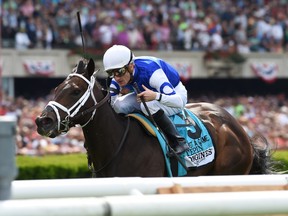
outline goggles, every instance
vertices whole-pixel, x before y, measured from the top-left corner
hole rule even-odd
[[[125,66],[119,69],[113,69],[106,71],[109,77],[112,78],[116,76],[117,77],[121,77],[125,75],[123,74],[125,74],[127,70],[127,66]]]
[[[127,72],[127,68],[128,66],[131,62],[133,58],[133,54],[131,50],[130,55],[130,59],[128,63],[123,67],[121,68],[108,70],[106,71],[109,77],[112,78],[116,76],[116,77],[120,77],[125,76],[123,75]]]

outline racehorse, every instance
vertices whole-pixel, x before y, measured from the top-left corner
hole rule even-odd
[[[103,89],[96,79],[95,62],[91,59],[81,59],[73,70],[61,84],[55,88],[55,93],[54,100],[49,102],[40,115],[36,119],[37,131],[40,135],[52,138],[68,132],[71,127],[81,125],[85,140],[85,146],[89,163],[98,177],[130,177],[134,176],[145,177],[163,177],[167,176],[167,169],[165,163],[165,158],[157,138],[148,134],[139,121],[133,118],[118,114],[114,111],[109,102],[109,91]],[[189,169],[186,176],[217,175],[231,175],[264,174],[270,173],[270,168],[271,156],[266,139],[264,137],[263,142],[266,147],[261,149],[259,143],[253,143],[252,138],[249,138],[245,131],[237,120],[224,109],[216,105],[208,103],[190,103],[185,107],[196,115],[204,124],[212,138],[215,146],[215,158],[212,162],[194,169]]]

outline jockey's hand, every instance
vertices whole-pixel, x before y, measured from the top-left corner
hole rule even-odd
[[[143,99],[146,102],[155,100],[156,98],[157,93],[147,88],[146,86],[142,85],[142,86],[144,89],[144,91],[138,94],[137,95],[137,102],[142,102]],[[142,101],[141,99],[142,97]]]

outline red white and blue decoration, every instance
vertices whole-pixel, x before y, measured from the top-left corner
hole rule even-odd
[[[51,60],[24,60],[24,64],[23,65],[27,73],[31,75],[46,76],[50,76],[55,73],[55,63]]]
[[[173,65],[178,72],[182,82],[185,82],[189,80],[190,78],[191,80],[192,74],[192,65],[190,64],[185,64],[177,63]]]
[[[251,67],[255,74],[265,81],[265,82],[270,83],[274,82],[277,78],[277,77],[279,70],[278,65],[275,63],[253,63],[252,62]]]

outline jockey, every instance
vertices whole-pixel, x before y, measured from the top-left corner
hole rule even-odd
[[[170,65],[164,61],[158,58],[149,56],[143,56],[135,57],[130,49],[122,45],[114,45],[105,52],[103,59],[104,68],[109,77],[113,78],[110,85],[111,105],[117,113],[127,114],[136,111],[142,111],[144,114],[149,115],[144,106],[141,102],[141,98],[145,101],[149,110],[158,126],[172,142],[171,146],[178,155],[189,149],[189,147],[185,140],[178,132],[175,126],[168,116],[176,114],[182,111],[187,101],[187,90],[180,80],[178,72]],[[137,83],[137,84],[142,93],[137,94],[133,90],[133,83]],[[126,91],[126,95],[120,94]],[[130,90],[129,94],[126,89]]]

